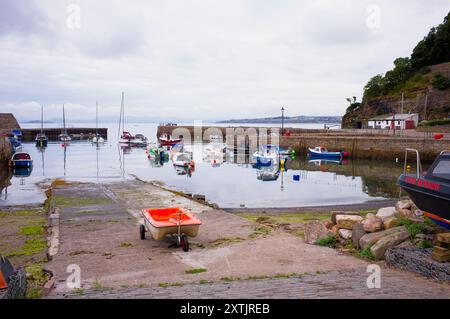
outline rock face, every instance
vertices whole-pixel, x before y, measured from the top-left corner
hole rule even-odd
[[[347,215],[360,216],[360,213],[356,212],[347,212],[339,211],[335,211],[331,213],[331,222],[332,220],[333,224],[337,224],[336,216],[337,217],[339,215]]]
[[[382,219],[383,221],[389,218],[394,217],[397,212],[395,207],[386,207],[388,208],[383,208],[379,209],[377,215],[376,213],[376,217],[378,217]]]
[[[371,233],[376,232],[382,230],[383,224],[383,222],[381,218],[377,217],[373,214],[368,214],[366,218],[363,222],[363,226],[365,231]]]
[[[309,244],[315,244],[315,243],[318,239],[326,237],[331,235],[334,236],[334,233],[329,230],[325,225],[325,223],[318,221],[313,221],[307,224],[306,224],[304,232],[305,238],[305,242]]]
[[[367,234],[362,237],[359,242],[361,248],[364,249],[374,244],[384,237],[401,231],[406,231],[406,228],[403,226],[399,226],[401,227],[397,227],[386,230],[380,232],[372,233]]]
[[[359,223],[358,223],[354,225],[352,231],[352,239],[353,247],[357,249],[361,248],[360,247],[360,240],[365,234],[366,236],[366,232],[364,229],[363,225]]]
[[[345,229],[340,229],[339,232],[340,237],[341,237],[346,240],[348,240],[352,238],[352,231]]]
[[[357,215],[337,215],[336,218],[336,223],[339,228],[342,229],[352,230],[354,224],[362,222],[363,218],[361,216]]]
[[[385,258],[384,257],[385,253],[388,249],[396,246],[400,244],[410,238],[410,234],[409,233],[406,229],[403,229],[386,236],[385,236],[376,242],[370,249],[372,253],[375,257],[377,260]]]

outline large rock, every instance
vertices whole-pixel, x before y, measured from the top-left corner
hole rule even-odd
[[[402,243],[410,238],[410,236],[409,232],[405,229],[398,231],[386,236],[385,236],[376,242],[370,249],[376,260],[383,259],[385,254],[385,253],[389,248],[394,247]]]
[[[325,225],[325,223],[318,221],[313,221],[307,224],[306,224],[304,232],[305,238],[305,242],[309,244],[315,244],[318,239],[323,238],[329,236],[334,236],[334,233],[329,230]]]
[[[412,201],[410,200],[402,200],[398,202],[397,203],[395,207],[397,211],[400,211],[402,209],[406,209],[411,210],[412,206],[414,205]]]
[[[342,229],[352,230],[354,224],[359,223],[363,221],[363,219],[361,216],[357,215],[337,215],[336,218],[336,223],[339,228]]]
[[[389,229],[400,226],[399,225],[399,219],[395,217],[391,217],[383,222],[383,225],[385,229]]]
[[[340,229],[339,232],[340,237],[346,240],[348,240],[352,238],[352,231],[350,230],[344,229]]]
[[[375,216],[381,218],[383,221],[391,217],[394,217],[397,212],[395,207],[388,207],[384,208],[380,208]]]
[[[359,244],[361,249],[364,249],[374,244],[384,237],[401,231],[406,231],[406,229],[404,226],[400,226],[379,232],[366,234],[360,239]]]
[[[366,219],[362,222],[365,231],[371,233],[381,231],[383,226],[383,222],[381,218],[377,217],[373,214],[371,214],[369,213],[366,217]]]
[[[361,216],[361,214],[357,212],[350,212],[338,211],[334,211],[332,212],[331,213],[331,222],[332,220],[333,224],[337,224],[336,216],[337,217],[339,215],[346,215]]]
[[[398,211],[400,216],[407,219],[415,217],[414,212],[408,209],[401,209],[399,210]]]
[[[354,225],[352,231],[352,237],[353,247],[357,249],[361,248],[359,243],[361,238],[365,235],[366,235],[366,231],[364,229],[363,225],[359,223],[358,223]]]

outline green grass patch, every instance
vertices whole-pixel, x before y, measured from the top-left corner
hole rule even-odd
[[[185,273],[188,274],[197,274],[207,272],[207,269],[201,268],[196,268],[198,269],[194,269],[186,270]]]
[[[357,253],[356,252],[357,257],[370,260],[373,261],[375,260],[375,257],[371,251],[371,246],[370,246],[368,247],[367,247]]]
[[[207,280],[200,280],[199,283],[201,285],[205,285],[211,283]]]
[[[92,286],[92,288],[93,290],[98,292],[103,290],[104,288],[101,283],[98,279],[96,279]]]
[[[54,202],[55,206],[59,206],[59,207],[63,206],[72,207],[82,206],[99,205],[110,204],[111,202],[110,200],[105,198],[91,197],[74,197],[58,196],[54,196]]]
[[[22,226],[20,229],[19,234],[25,236],[33,236],[44,235],[45,231],[45,226],[41,225],[34,225],[30,226]]]
[[[49,275],[44,271],[43,267],[43,263],[38,263],[34,264],[31,264],[25,267],[25,270],[27,274],[27,284],[26,299],[40,299],[43,295],[43,288],[44,284],[48,281]]]
[[[180,287],[184,285],[185,284],[176,282],[174,283],[159,283],[158,286],[162,288],[171,287]]]
[[[424,233],[427,228],[428,227],[426,222],[418,222],[412,221],[408,219],[403,218],[399,218],[399,225],[405,227],[409,233],[412,239],[416,239],[414,238],[419,234]]]
[[[255,238],[261,236],[266,236],[270,234],[272,230],[273,229],[267,226],[261,225],[259,225],[255,227],[254,232],[248,237],[253,238]]]
[[[335,248],[337,247],[337,241],[335,237],[330,235],[330,236],[325,237],[318,239],[315,243],[316,245],[324,247]]]
[[[24,245],[20,248],[22,249],[6,254],[6,257],[23,256],[28,256],[36,254],[44,251],[47,247],[47,240],[44,238],[37,237],[33,237],[31,238],[27,238]]]
[[[124,248],[128,248],[133,247],[133,244],[131,243],[126,242],[122,242],[119,246],[119,247]]]
[[[0,218],[9,217],[23,217],[39,215],[43,212],[39,210],[22,210],[20,211],[4,212],[0,212]]]
[[[433,248],[434,246],[433,241],[429,240],[422,240],[419,244],[420,247],[426,249]]]

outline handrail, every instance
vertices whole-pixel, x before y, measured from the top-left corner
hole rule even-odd
[[[405,157],[404,170],[403,174],[405,174],[407,169],[407,164],[408,152],[415,152],[416,154],[417,166],[417,170],[416,175],[417,173],[417,179],[419,179],[421,175],[422,170],[421,168],[420,155],[418,150],[414,149],[406,148],[405,151]]]
[[[450,155],[450,150],[445,150],[441,152],[440,155],[445,155],[443,154],[449,153]]]

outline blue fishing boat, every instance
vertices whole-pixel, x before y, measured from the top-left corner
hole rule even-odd
[[[279,162],[278,161],[279,157],[278,148],[277,146],[269,145],[265,145],[267,146],[262,146],[259,151],[258,151],[253,154],[253,158],[256,160],[256,164],[261,167],[268,167],[274,165]]]
[[[10,143],[13,154],[14,153],[20,149],[21,149],[22,145],[21,143],[14,134],[8,134],[6,137],[6,138]]]
[[[33,162],[32,158],[30,154],[26,152],[16,152],[12,157],[11,162],[11,166],[13,169],[22,168],[28,168],[32,167],[33,163]]]
[[[338,152],[331,152],[326,149],[328,148],[322,147],[315,147],[314,149],[310,148],[308,148],[308,155],[311,157],[315,158],[334,159],[342,159],[347,156],[348,156],[348,153],[342,151]]]

